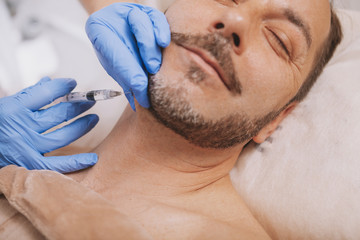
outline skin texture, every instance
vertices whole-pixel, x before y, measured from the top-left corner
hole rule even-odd
[[[256,118],[272,111],[280,109],[296,94],[311,68],[316,51],[329,32],[329,6],[323,6],[325,1],[318,1],[311,7],[302,1],[241,1],[237,4],[232,1],[224,0],[213,1],[201,0],[195,3],[186,0],[175,2],[168,10],[166,15],[173,32],[189,33],[193,34],[197,33],[202,34],[217,31],[223,32],[226,37],[230,37],[234,33],[238,35],[241,42],[239,46],[233,45],[232,59],[239,79],[243,89],[242,94],[234,97],[216,77],[209,77],[201,83],[195,84],[189,81],[179,83],[180,79],[184,77],[183,72],[189,68],[190,62],[188,56],[189,52],[174,44],[164,50],[164,62],[159,74],[172,77],[165,80],[169,86],[180,85],[189,92],[186,96],[188,102],[191,102],[194,110],[202,114],[205,118],[217,120],[234,112],[246,114],[250,118]],[[285,8],[291,6],[307,23],[314,22],[309,32],[313,37],[312,44],[308,51],[306,41],[301,31],[283,18],[281,8]],[[282,40],[292,54],[292,58],[288,57],[271,32],[275,32]],[[225,28],[216,30],[216,25],[220,23],[224,24]],[[176,12],[182,12],[181,16],[177,16]],[[322,9],[320,14],[317,9]]]
[[[247,140],[228,148],[203,148],[190,142],[159,122],[150,111],[137,105],[137,113],[127,109],[112,132],[95,151],[99,157],[99,161],[93,168],[69,175],[84,185],[95,190],[118,206],[121,211],[139,223],[156,239],[182,239],[191,237],[195,239],[238,239],[268,239],[267,235],[255,219],[231,185],[229,174]],[[251,119],[263,116],[270,112],[280,110],[294,96],[309,72],[314,60],[315,53],[327,36],[330,24],[330,8],[327,0],[259,0],[234,2],[229,0],[178,0],[168,10],[166,15],[173,32],[188,34],[205,34],[217,32],[233,40],[230,53],[234,68],[241,84],[241,94],[234,95],[198,56],[185,48],[173,43],[163,51],[163,65],[158,74],[164,79],[164,88],[173,89],[191,104],[193,110],[200,114],[206,119],[216,121],[237,111]],[[312,39],[309,49],[301,30],[283,16],[283,7],[289,7],[307,22]],[[297,103],[293,103],[282,110],[275,119],[262,128],[252,139],[257,142],[263,142]],[[187,75],[193,61],[207,74],[201,81],[192,81]],[[290,58],[273,35],[274,31],[282,39],[291,53]],[[239,37],[240,45],[233,37],[234,32]],[[173,98],[181,97],[173,94]]]

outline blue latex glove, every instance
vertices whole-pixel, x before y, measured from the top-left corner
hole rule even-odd
[[[60,103],[46,109],[38,110],[55,99],[64,95],[70,92],[75,88],[76,84],[75,80],[69,79],[56,79],[52,80],[46,77],[41,80],[35,85],[25,89],[12,96],[0,98],[0,167],[12,164],[24,167],[28,169],[45,169],[54,170],[60,172],[69,172],[76,171],[91,166],[97,162],[97,155],[93,153],[80,154],[69,156],[64,156],[44,157],[43,154],[67,145],[85,134],[97,124],[98,120],[98,115],[88,115],[77,120],[61,128],[46,134],[41,134],[49,129],[71,119],[92,107],[95,102],[69,103]]]
[[[115,3],[92,14],[89,18],[86,24],[86,32],[95,49],[98,58],[108,74],[118,82],[123,89],[126,96],[132,108],[135,110],[134,100],[134,96],[141,106],[148,108],[150,106],[147,94],[148,81],[147,72],[154,74],[159,70],[162,58],[160,46],[163,48],[170,44],[170,29],[167,21],[163,13],[153,8],[137,4],[127,3]],[[145,65],[145,70],[142,66]]]

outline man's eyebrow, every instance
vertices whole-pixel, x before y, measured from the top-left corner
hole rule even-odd
[[[288,8],[284,9],[284,16],[293,24],[300,28],[306,40],[308,48],[310,48],[310,47],[312,43],[312,36],[310,32],[310,28],[308,24],[295,12],[291,9]]]

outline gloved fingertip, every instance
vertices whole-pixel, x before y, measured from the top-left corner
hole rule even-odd
[[[66,170],[60,171],[61,172],[68,172],[66,173],[77,171],[84,169],[85,169],[94,165],[98,162],[98,157],[96,153],[81,153],[83,154],[79,154],[71,156],[70,157],[75,161],[69,166],[68,166]]]
[[[81,108],[82,109],[86,109],[85,112],[88,108],[89,109],[95,105],[96,103],[96,101],[85,101],[87,102],[83,102],[79,103],[79,104]]]
[[[87,116],[89,118],[88,122],[88,126],[89,128],[93,128],[99,121],[99,119],[98,115],[94,114],[91,114]]]
[[[134,103],[130,103],[129,101],[129,103],[134,112],[136,112],[136,108]]]
[[[160,36],[160,41],[158,43],[159,46],[163,48],[166,48],[170,43],[171,39],[170,34],[162,34],[161,38]]]
[[[72,78],[64,78],[60,80],[64,81],[70,88],[75,88],[77,84],[76,80]],[[55,78],[54,80],[56,80]]]
[[[154,70],[154,72],[150,74],[157,74],[155,73],[159,72],[161,65],[160,63]]]
[[[136,112],[135,104],[134,101],[134,97],[132,93],[130,92],[125,92],[125,96],[126,96],[130,105],[132,109]]]
[[[95,153],[81,153],[83,154],[74,155],[73,157],[76,162],[76,169],[72,169],[71,171],[75,171],[84,169],[90,167],[94,165],[98,162],[98,155]]]
[[[150,104],[148,100],[146,101],[142,102],[144,101],[138,103],[140,104],[140,105],[145,108],[149,108],[150,106]]]
[[[170,44],[171,40],[171,35],[170,28],[166,28],[166,30],[162,29],[163,30],[156,28],[154,30],[156,38],[157,43],[160,47],[164,48],[168,46]]]
[[[135,97],[138,102],[141,106],[145,108],[149,108],[150,106],[150,104],[149,99],[147,93],[147,88],[142,91],[140,92],[135,92]]]
[[[80,163],[81,165],[86,166],[91,166],[95,165],[98,161],[98,155],[95,153],[85,153],[86,157],[82,158],[81,162]]]
[[[146,70],[148,70],[150,74],[155,74],[159,71],[161,64],[161,63],[158,59],[152,58],[154,59],[150,59],[146,64],[148,69]]]
[[[42,78],[41,78],[39,82],[37,83],[41,84],[46,82],[51,81],[51,78],[47,76]]]

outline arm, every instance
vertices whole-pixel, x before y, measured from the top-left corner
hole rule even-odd
[[[50,171],[29,171],[23,168],[12,166],[8,166],[0,170],[0,193],[4,194],[10,204],[27,218],[33,225],[38,230],[48,239],[125,239],[130,240],[135,239],[142,240],[151,239],[150,235],[137,223],[118,210],[115,206],[98,194],[67,177],[58,173]]]

